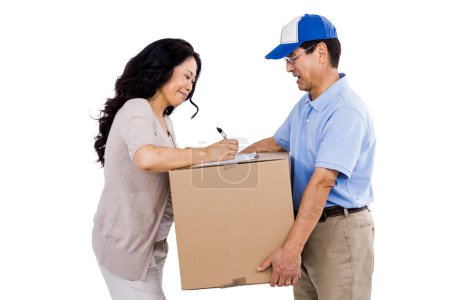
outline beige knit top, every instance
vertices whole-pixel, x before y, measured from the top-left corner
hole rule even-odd
[[[128,280],[141,280],[145,279],[153,248],[154,242],[167,238],[173,219],[168,172],[157,173],[144,171],[137,168],[133,161],[134,155],[139,148],[149,144],[173,148],[176,144],[173,128],[170,118],[166,117],[166,121],[170,132],[170,137],[158,122],[148,101],[144,99],[132,99],[127,101],[115,116],[108,138],[105,151],[104,177],[105,181],[104,187],[95,217],[92,238],[92,245],[99,264],[115,275]]]

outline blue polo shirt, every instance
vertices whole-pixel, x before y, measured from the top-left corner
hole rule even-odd
[[[276,143],[290,153],[291,161],[291,173],[294,208],[298,210],[302,195],[315,169],[319,167],[340,171],[334,186],[331,190],[325,207],[337,205],[347,208],[356,208],[364,206],[373,201],[373,193],[371,183],[376,139],[372,122],[367,108],[362,100],[350,87],[344,74],[340,74],[340,79],[312,102],[309,93],[305,94],[294,107],[288,117],[274,135]]]

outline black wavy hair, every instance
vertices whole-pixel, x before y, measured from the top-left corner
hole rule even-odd
[[[115,87],[115,97],[107,99],[103,110],[101,110],[98,118],[99,124],[99,132],[95,139],[94,147],[98,155],[98,161],[104,167],[104,160],[105,148],[110,129],[117,111],[129,100],[135,98],[141,98],[148,99],[154,96],[160,87],[169,81],[172,76],[175,67],[181,64],[187,59],[192,57],[196,60],[197,68],[196,79],[187,98],[196,109],[196,111],[191,117],[191,119],[195,117],[199,110],[198,106],[191,100],[201,71],[201,60],[199,54],[195,52],[191,44],[181,39],[176,39],[166,38],[154,42],[150,44],[134,57],[128,61],[122,75],[116,80]],[[165,115],[170,115],[175,108],[169,105],[164,112]]]

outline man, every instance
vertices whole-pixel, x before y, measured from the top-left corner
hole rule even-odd
[[[287,71],[297,78],[296,82],[300,90],[307,92],[294,107],[285,121],[272,137],[264,139],[251,145],[245,152],[290,151],[293,191],[293,199],[296,219],[283,246],[275,250],[256,270],[263,271],[272,265],[271,286],[294,286],[294,298],[301,300],[313,299],[334,300],[354,299],[361,300],[370,299],[373,268],[373,247],[374,229],[373,220],[367,205],[373,201],[371,182],[375,144],[376,140],[371,118],[365,105],[358,95],[349,87],[346,75],[337,71],[341,50],[335,27],[323,16],[307,14],[291,21],[282,29],[280,45],[267,55],[267,59],[285,58]]]

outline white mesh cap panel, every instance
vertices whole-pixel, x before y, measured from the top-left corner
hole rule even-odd
[[[295,43],[298,42],[298,23],[301,17],[302,16],[299,16],[290,21],[289,23],[284,26],[281,35],[280,43],[283,44]]]

